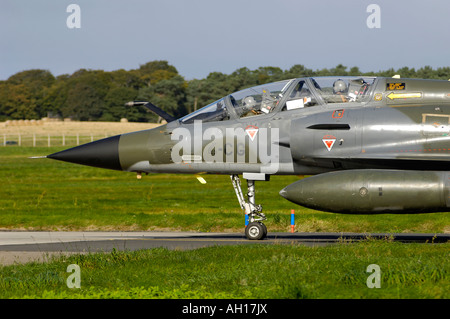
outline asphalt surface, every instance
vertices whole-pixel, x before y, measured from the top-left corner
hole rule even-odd
[[[412,242],[427,243],[441,243],[450,241],[450,234],[412,234],[408,233],[390,234],[333,233],[269,233],[266,239],[259,241],[251,241],[246,239],[244,233],[205,233],[183,232],[55,232],[39,231],[35,232],[23,231],[0,231],[0,265],[5,265],[35,261],[45,261],[54,255],[81,253],[109,252],[113,250],[135,250],[161,247],[180,250],[194,249],[211,246],[261,244],[282,244],[316,246],[329,245],[344,241],[357,241],[369,238],[389,238],[395,241],[408,243]]]

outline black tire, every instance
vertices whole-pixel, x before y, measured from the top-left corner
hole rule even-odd
[[[268,232],[267,229],[266,225],[264,223],[260,222],[260,223],[263,227],[264,231],[263,239],[266,237]]]
[[[253,222],[248,224],[245,230],[245,234],[248,240],[260,240],[264,238],[267,233],[267,231],[264,224],[263,224],[259,222]]]

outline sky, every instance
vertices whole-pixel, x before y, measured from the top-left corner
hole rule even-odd
[[[53,75],[70,74],[80,69],[99,69],[107,71],[137,69],[141,65],[153,60],[167,60],[187,80],[204,78],[211,72],[231,73],[244,66],[252,70],[264,66],[274,66],[286,70],[299,63],[313,70],[336,67],[340,63],[350,68],[356,65],[363,72],[396,69],[404,67],[415,68],[430,66],[434,68],[450,66],[450,1],[445,0],[282,0],[57,0],[0,0],[0,81],[18,72],[31,69],[48,69]],[[71,4],[77,4],[80,11],[69,9]],[[79,28],[72,26],[79,22]]]

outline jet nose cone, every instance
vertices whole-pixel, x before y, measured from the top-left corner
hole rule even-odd
[[[49,158],[67,162],[102,168],[117,170],[122,170],[119,158],[119,145],[120,135],[103,139],[62,151],[46,156]]]

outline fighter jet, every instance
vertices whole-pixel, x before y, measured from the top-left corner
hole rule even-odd
[[[48,158],[96,167],[137,173],[138,179],[144,173],[229,174],[239,203],[249,220],[245,230],[246,238],[253,240],[263,239],[268,233],[263,221],[267,218],[255,200],[255,181],[269,181],[272,175],[312,175],[288,185],[279,192],[281,196],[296,204],[322,211],[355,214],[450,212],[450,82],[439,80],[388,78],[359,76],[355,77],[314,77],[293,79],[260,85],[232,93],[186,116],[176,119],[149,102],[137,101],[126,103],[130,107],[145,106],[169,122],[157,128],[110,137],[49,155]],[[247,181],[247,196],[242,192],[240,176]]]

